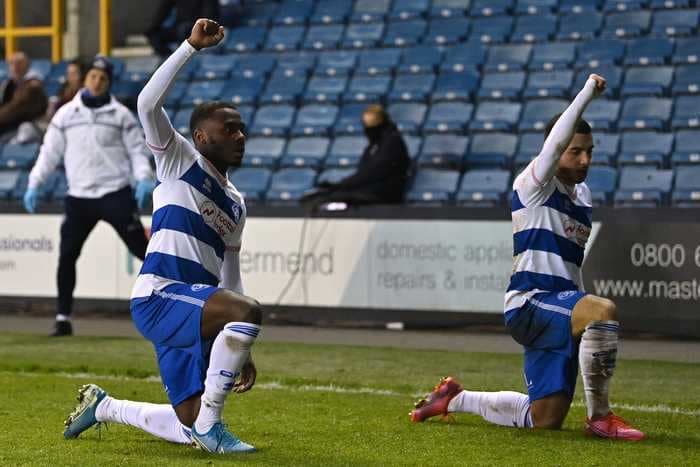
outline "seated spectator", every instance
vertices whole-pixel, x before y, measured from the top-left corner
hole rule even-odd
[[[179,43],[187,38],[194,22],[199,18],[208,18],[217,19],[219,15],[219,6],[217,0],[161,0],[150,26],[145,33],[149,40],[156,54],[163,58],[171,55],[170,43]]]
[[[16,136],[22,124],[27,124],[31,133],[34,124],[32,122],[45,114],[48,103],[41,77],[30,70],[30,61],[24,52],[15,52],[8,61],[9,77],[0,84],[0,142],[7,142]]]
[[[409,176],[411,162],[406,145],[399,131],[385,110],[379,105],[369,105],[362,115],[364,131],[369,143],[365,149],[355,173],[335,183],[323,182],[318,185],[318,190],[306,195],[302,200],[302,204],[308,207],[317,207],[324,203],[341,202],[351,205],[366,204],[389,204],[402,202],[404,193]]]
[[[83,80],[84,70],[83,65],[80,60],[76,59],[68,63],[65,74],[65,80],[61,86],[56,96],[50,96],[49,109],[46,114],[50,119],[61,106],[71,101],[83,85]]]

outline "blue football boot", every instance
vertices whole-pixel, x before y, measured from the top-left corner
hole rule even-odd
[[[95,416],[96,409],[99,404],[107,395],[106,391],[94,384],[82,385],[78,392],[78,398],[79,403],[65,421],[64,439],[70,439],[77,438],[82,432],[99,423]]]
[[[208,452],[221,454],[230,453],[247,453],[256,451],[254,447],[242,441],[237,437],[228,431],[226,427],[223,423],[219,422],[214,425],[206,434],[197,433],[196,429],[192,427],[192,437],[193,443],[196,447]]]

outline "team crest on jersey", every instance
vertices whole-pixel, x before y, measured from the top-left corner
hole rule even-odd
[[[207,200],[200,205],[200,212],[206,224],[215,230],[222,237],[234,232],[236,225],[229,220],[227,216],[211,201]]]
[[[209,287],[205,284],[194,284],[191,286],[191,290],[194,292],[196,292],[202,290],[207,287]]]
[[[557,296],[558,299],[560,300],[564,300],[574,295],[575,295],[576,292],[574,291],[563,291],[565,292],[560,292]]]
[[[234,217],[234,223],[237,224],[240,222],[241,214],[242,214],[242,210],[241,206],[235,203],[232,203],[232,210]]]
[[[205,178],[203,183],[203,187],[207,192],[211,192],[212,188],[212,183],[210,179],[209,178]]]

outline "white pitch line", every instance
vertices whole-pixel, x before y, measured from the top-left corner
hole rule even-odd
[[[409,394],[386,389],[363,387],[358,388],[339,386],[334,384],[324,385],[310,385],[292,386],[279,382],[256,383],[255,388],[265,390],[281,390],[297,392],[313,392],[347,394],[364,394],[369,395],[414,398],[422,396],[426,393],[419,393]],[[34,377],[40,377],[53,376],[71,379],[90,380],[94,379],[114,381],[161,383],[160,377],[153,375],[141,378],[129,376],[107,375],[80,372],[74,373],[59,372],[55,373],[17,372],[5,371],[0,371],[4,375],[16,375]],[[674,414],[700,418],[700,409],[688,409],[673,407],[665,404],[645,405],[619,403],[610,405],[614,408],[646,413],[657,413]],[[578,407],[586,407],[582,402],[574,401],[571,406]]]

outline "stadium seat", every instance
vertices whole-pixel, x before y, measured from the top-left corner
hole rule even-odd
[[[524,69],[530,59],[532,51],[532,46],[527,44],[520,44],[514,45],[510,44],[508,45],[493,45],[490,49],[487,61],[484,67],[484,71],[497,71],[501,72],[510,71],[516,71]]]
[[[269,29],[265,45],[265,50],[276,51],[285,51],[298,49],[300,45],[306,29],[302,26],[277,26]]]
[[[665,9],[668,8],[672,9],[677,8],[688,8],[690,5],[690,0],[651,0],[650,7],[655,10]]]
[[[273,174],[269,188],[266,195],[266,199],[268,203],[277,204],[296,204],[303,195],[313,187],[316,177],[316,171],[306,168],[288,168],[277,171]]]
[[[334,135],[349,135],[362,133],[362,129],[361,116],[367,106],[367,103],[346,103],[340,109],[337,121],[334,127]]]
[[[65,174],[62,170],[54,187],[53,191],[50,198],[54,201],[59,201],[64,200],[68,190],[68,183]]]
[[[326,102],[336,103],[341,95],[343,94],[347,86],[348,79],[345,76],[331,77],[316,76],[311,78],[307,86],[304,96],[304,101],[308,103],[313,102],[323,103]]]
[[[430,15],[435,18],[441,18],[462,17],[466,15],[471,4],[471,0],[433,0]]]
[[[190,106],[194,106],[207,101],[218,100],[224,88],[226,81],[222,80],[200,81],[190,83],[180,101],[180,105]]]
[[[300,137],[290,139],[287,145],[286,151],[280,162],[280,167],[306,167],[316,169],[320,169],[327,154],[330,143],[328,139],[324,137]]]
[[[220,100],[233,103],[237,105],[251,105],[256,103],[259,95],[261,94],[264,81],[258,78],[247,78],[240,76],[227,82],[222,91],[220,96]]]
[[[245,154],[243,161],[243,166],[251,166],[268,168],[273,169],[277,167],[282,156],[286,145],[286,140],[283,138],[265,136],[267,137],[254,137],[250,138],[246,141]]]
[[[673,78],[674,71],[673,67],[658,67],[630,67],[626,69],[625,76],[625,81],[620,93],[625,96],[630,95],[649,95],[660,96],[668,92]]]
[[[600,13],[593,11],[589,11],[583,14],[575,13],[570,13],[563,16],[560,20],[559,31],[556,36],[557,40],[562,40],[587,41],[595,38],[602,27],[603,18]]]
[[[435,75],[431,73],[429,74],[420,74],[398,75],[395,79],[391,90],[388,96],[389,101],[426,102],[429,98],[435,82]]]
[[[483,102],[478,105],[474,118],[469,125],[469,131],[508,131],[514,129],[517,124],[522,107],[520,103],[504,102]]]
[[[359,56],[359,61],[353,72],[357,75],[382,75],[391,74],[398,65],[401,58],[401,49],[369,49],[361,52]]]
[[[38,154],[39,148],[39,144],[7,144],[2,147],[0,159],[0,167],[4,169],[30,169],[32,166]]]
[[[294,119],[295,111],[294,107],[287,105],[270,105],[259,107],[256,112],[253,124],[248,131],[252,135],[277,136],[281,136],[285,135],[291,126]]]
[[[473,105],[460,102],[443,102],[432,105],[426,122],[423,128],[424,133],[460,133],[465,130],[473,112]]]
[[[600,8],[601,4],[601,0],[560,0],[560,4],[559,7],[561,12],[568,13],[574,13],[578,14],[583,13],[594,12]]]
[[[389,86],[391,83],[391,77],[387,76],[355,76],[351,81],[348,90],[343,97],[343,102],[376,102],[383,96],[388,93]]]
[[[398,68],[399,73],[403,74],[412,73],[431,73],[436,72],[442,60],[442,52],[439,47],[429,46],[418,46],[404,49],[401,58],[401,63]]]
[[[383,47],[400,47],[413,46],[420,42],[426,30],[427,26],[426,21],[422,19],[414,19],[406,21],[398,21],[389,23],[383,40]]]
[[[461,172],[453,170],[419,169],[416,174],[411,187],[406,195],[406,201],[412,204],[437,205],[447,204],[452,200],[457,188]]]
[[[569,101],[562,99],[544,99],[540,100],[533,100],[527,101],[518,127],[519,131],[531,131],[542,132],[545,128],[548,122],[556,115],[564,111],[569,106]]]
[[[678,39],[676,43],[676,48],[672,60],[672,64],[695,64],[700,62],[700,38],[696,37],[684,39]]]
[[[224,50],[227,52],[234,52],[241,53],[259,50],[264,42],[267,31],[266,27],[258,26],[244,26],[230,29],[226,31]]]
[[[666,161],[669,159],[675,136],[671,133],[663,133],[648,131],[641,132],[624,132],[621,139],[621,147],[620,154],[618,158],[618,165],[652,165],[660,168],[666,165]]]
[[[675,72],[675,78],[672,90],[672,95],[693,94],[700,94],[700,64],[695,65],[685,65],[676,67]]]
[[[594,130],[611,131],[617,123],[620,112],[620,102],[615,100],[595,99],[589,103],[582,117],[591,125]]]
[[[325,50],[337,48],[342,38],[344,30],[344,25],[332,24],[330,25],[318,25],[310,26],[304,39],[303,48],[309,50]]]
[[[593,142],[594,146],[592,159],[591,163],[595,165],[614,165],[617,157],[620,138],[619,134],[604,133],[599,131],[593,131]]]
[[[673,103],[671,99],[664,98],[634,97],[626,100],[624,104],[620,120],[618,123],[618,128],[623,130],[628,129],[650,129],[661,130],[666,128],[670,122]]]
[[[618,174],[616,169],[611,167],[597,166],[592,166],[589,169],[585,182],[591,192],[593,206],[601,206],[608,205],[612,200],[613,195],[617,187],[617,182]]]
[[[203,54],[197,57],[196,66],[191,77],[195,80],[225,80],[229,78],[237,60],[235,55],[225,55]]]
[[[480,74],[476,71],[470,71],[461,73],[447,72],[441,73],[436,81],[435,88],[431,96],[433,102],[464,100],[469,100],[474,94],[478,87]]]
[[[420,154],[418,158],[418,165],[425,167],[454,168],[457,169],[461,167],[462,161],[467,151],[469,140],[466,136],[447,134],[432,134],[425,137]]]
[[[518,136],[506,133],[478,133],[473,136],[471,143],[470,150],[464,162],[465,166],[470,167],[496,167],[507,168],[514,157],[518,143]]]
[[[524,87],[526,75],[526,72],[508,72],[504,73],[488,73],[484,74],[480,88],[477,96],[482,99],[514,99],[520,97]]]
[[[369,23],[367,24],[351,24],[347,27],[345,37],[343,44],[343,48],[353,48],[358,49],[362,48],[375,47],[382,37],[384,32],[384,23]]]
[[[470,170],[464,173],[455,197],[458,205],[472,207],[492,207],[500,205],[504,203],[506,195],[510,188],[510,171],[494,169],[478,169],[476,170]]]
[[[605,97],[609,98],[618,96],[623,82],[623,72],[624,68],[610,65],[604,65],[594,68],[585,68],[578,70],[576,76],[572,93],[576,94],[582,89],[590,75],[590,74],[594,73],[599,75],[605,77],[607,83]]]
[[[295,136],[327,135],[331,130],[336,121],[338,114],[338,108],[336,105],[324,104],[311,104],[300,107],[297,115],[295,124],[290,133]]]
[[[289,51],[285,52],[281,52],[277,54],[277,66],[275,73],[283,72],[287,73],[291,70],[300,75],[308,75],[314,68],[316,61],[316,53],[309,51]]]
[[[181,134],[187,137],[190,133],[190,129],[189,124],[192,111],[192,108],[183,108],[176,112],[171,122],[173,128]]]
[[[316,3],[316,6],[310,20],[311,24],[343,24],[349,16],[352,9],[352,0],[321,0]]]
[[[356,0],[354,8],[351,17],[351,22],[374,23],[384,21],[390,10],[391,0]]]
[[[402,135],[402,139],[403,139],[406,145],[410,159],[414,161],[419,157],[424,141],[423,137],[412,135]]]
[[[672,205],[679,207],[696,207],[700,206],[700,166],[696,166],[690,167],[686,166],[676,168],[675,175],[675,181],[674,190],[672,194]]]
[[[603,8],[604,12],[619,12],[632,11],[639,10],[647,6],[649,0],[605,0]]]
[[[543,133],[524,133],[519,139],[518,151],[514,159],[514,167],[516,171],[527,164],[538,155],[542,148],[544,141]]]
[[[273,22],[278,25],[296,25],[305,24],[310,16],[313,9],[313,0],[283,0],[280,5],[279,9],[277,11]]]
[[[486,46],[477,42],[471,42],[451,47],[447,49],[443,62],[440,68],[444,72],[456,72],[475,71],[485,63],[487,52],[488,50]]]
[[[532,56],[528,68],[531,70],[543,70],[547,71],[561,69],[570,69],[576,57],[576,43],[570,43],[550,42],[537,44],[533,48]]]
[[[655,12],[653,18],[652,33],[656,35],[665,35],[669,37],[688,36],[692,35],[698,29],[700,12],[696,9],[679,9],[677,10],[671,10]]]
[[[11,197],[17,186],[19,182],[22,172],[19,170],[6,170],[4,171],[0,171],[0,199],[7,200]]]
[[[325,170],[318,176],[317,183],[319,184],[323,182],[332,183],[337,183],[346,178],[354,173],[354,169],[342,168],[331,168]]]
[[[276,63],[274,57],[267,55],[257,54],[244,56],[238,59],[237,63],[232,72],[234,79],[238,76],[249,78],[265,79],[270,74]]]
[[[387,110],[392,119],[396,124],[400,131],[404,133],[415,133],[419,132],[424,122],[427,111],[427,105],[420,103],[394,103],[389,106]]]
[[[578,49],[578,58],[576,61],[576,68],[582,68],[586,67],[595,68],[604,65],[615,65],[621,63],[625,52],[625,46],[624,42],[612,39],[594,39],[583,43]]]
[[[299,100],[304,91],[306,80],[305,74],[292,68],[285,68],[287,69],[278,68],[273,74],[268,81],[264,92],[260,95],[259,100],[261,104],[294,104]]]
[[[685,128],[696,128],[700,127],[700,117],[698,114],[698,109],[700,109],[700,96],[681,96],[676,99],[672,121],[672,129]]]
[[[175,81],[169,91],[166,97],[164,104],[165,108],[170,109],[174,109],[180,107],[180,102],[186,91],[189,84],[188,82],[180,81]],[[119,93],[123,93],[127,89],[121,90],[115,90],[115,87],[119,87],[120,83],[118,80],[112,87],[111,92],[117,97]]]
[[[548,41],[553,37],[557,27],[557,16],[550,14],[540,14],[536,15],[531,15],[521,16],[517,18],[514,31],[511,37],[511,42],[523,42],[528,43]]]
[[[389,15],[392,20],[400,20],[405,21],[421,17],[425,15],[429,8],[430,0],[403,0],[394,3]]]
[[[515,0],[473,0],[470,10],[470,16],[483,16],[487,17],[510,14],[513,12]]]
[[[616,13],[612,13],[606,16],[605,24],[601,33],[601,37],[606,38],[626,38],[637,37],[645,34],[649,31],[651,23],[651,11],[639,10],[641,11],[635,11]]]
[[[646,38],[637,39],[630,41],[627,45],[626,55],[624,61],[624,65],[640,65],[644,66],[651,65],[655,66],[662,65],[669,60],[673,52],[674,45],[669,39],[661,38]]]
[[[558,7],[559,0],[517,0],[515,11],[518,15],[537,15],[553,13]]]
[[[700,140],[700,131],[696,130],[680,130],[675,133],[675,147],[671,159],[671,165],[678,165],[693,164],[695,165],[700,164],[700,146],[698,143]]]
[[[358,164],[364,149],[367,145],[367,139],[363,136],[341,136],[335,138],[329,152],[329,154],[325,162],[325,167],[353,167]]]
[[[625,207],[657,207],[665,203],[672,186],[673,180],[673,171],[669,170],[658,170],[654,168],[646,167],[626,167],[621,170],[619,188],[615,194],[614,200],[616,206]]]
[[[568,97],[573,82],[574,72],[567,70],[559,70],[557,71],[550,71],[532,72],[529,74],[527,84],[524,93],[524,97],[528,98],[547,97]]]
[[[240,19],[241,24],[249,26],[266,26],[271,23],[278,9],[279,5],[278,3],[263,3],[247,2],[244,13]]]
[[[258,167],[243,167],[230,172],[228,178],[236,188],[244,197],[247,204],[253,202],[259,202],[264,200],[264,196],[269,187],[272,173],[269,169]]]
[[[423,41],[426,44],[430,44],[442,46],[447,46],[456,44],[463,41],[468,36],[470,23],[463,17],[452,17],[441,19],[433,19],[429,24],[427,32],[425,34]]]
[[[317,66],[315,72],[318,75],[334,76],[341,75],[347,75],[354,68],[357,61],[357,51],[337,50],[339,51],[326,51],[319,54]]]
[[[513,18],[509,16],[497,16],[493,17],[480,17],[473,20],[470,34],[469,41],[479,41],[483,43],[494,43],[496,44],[505,42],[509,38],[513,25]]]

